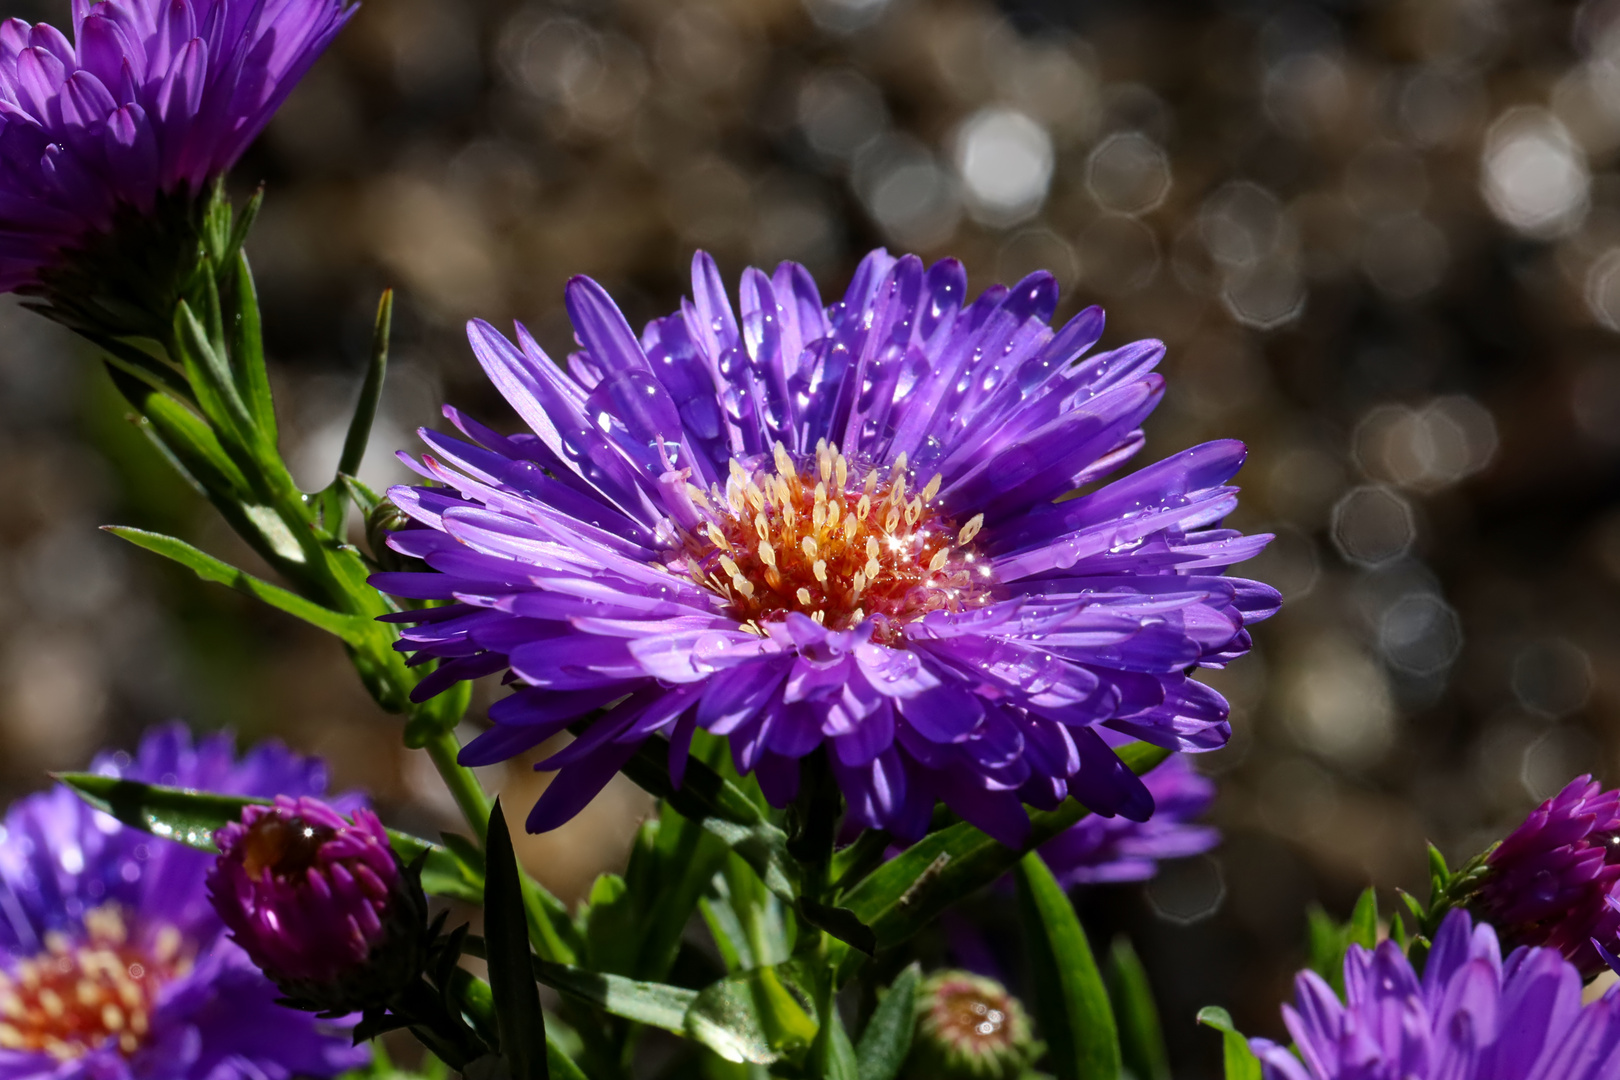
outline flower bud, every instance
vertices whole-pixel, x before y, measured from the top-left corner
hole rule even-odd
[[[425,570],[426,566],[421,561],[407,557],[394,550],[387,542],[390,535],[401,530],[413,527],[415,522],[390,499],[382,498],[367,516],[365,524],[366,539],[375,563],[385,571]]]
[[[426,903],[417,874],[400,862],[379,819],[367,809],[356,810],[352,824],[319,799],[278,796],[273,805],[245,807],[241,819],[216,831],[215,841],[221,852],[208,879],[211,902],[235,940],[296,1007],[341,1014],[380,1004],[417,978],[426,959]]]
[[[931,976],[920,985],[917,998],[917,1031],[905,1074],[912,1080],[1014,1080],[1031,1067],[1043,1048],[1033,1037],[1030,1022],[1022,1005],[997,981],[963,971],[943,971]]]
[[[1620,950],[1620,911],[1609,901],[1620,879],[1620,791],[1605,790],[1589,776],[1581,776],[1530,814],[1522,825],[1485,856],[1482,877],[1467,904],[1477,915],[1496,926],[1510,946],[1544,946],[1558,950],[1588,978],[1604,970],[1604,962],[1593,940],[1612,951]]]

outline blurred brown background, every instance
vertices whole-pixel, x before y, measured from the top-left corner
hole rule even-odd
[[[1151,421],[1145,460],[1207,437],[1239,436],[1252,447],[1238,525],[1279,535],[1249,572],[1282,588],[1289,604],[1257,633],[1255,655],[1212,679],[1233,701],[1233,745],[1199,762],[1221,780],[1219,853],[1172,867],[1151,886],[1095,890],[1081,901],[1095,933],[1133,932],[1159,986],[1181,1076],[1212,1076],[1215,1037],[1190,1025],[1197,1005],[1225,1003],[1248,1031],[1277,1034],[1276,1005],[1302,955],[1303,905],[1315,897],[1342,914],[1365,883],[1422,890],[1425,837],[1456,858],[1476,850],[1578,772],[1620,779],[1620,516],[1612,508],[1620,470],[1620,3],[1505,0],[1178,3],[1158,0],[371,0],[236,172],[243,189],[263,178],[270,196],[253,241],[292,462],[308,487],[328,481],[357,384],[378,289],[401,290],[392,381],[365,473],[379,485],[402,475],[389,455],[448,398],[501,425],[511,419],[481,379],[459,330],[467,316],[525,320],[556,356],[569,348],[560,289],[575,272],[601,279],[636,324],[676,306],[693,247],[713,251],[725,272],[797,258],[833,298],[870,246],[962,257],[977,288],[1045,266],[1066,286],[1062,318],[1088,302],[1109,307],[1108,345],[1150,335],[1169,342],[1170,395]],[[125,549],[93,528],[110,520],[170,530],[231,558],[247,557],[206,508],[161,472],[82,349],[9,303],[0,308],[0,464],[10,488],[0,532],[0,782],[15,793],[170,714],[328,754],[341,784],[368,786],[400,823],[430,829],[454,814],[425,761],[398,748],[395,723],[370,706],[332,642]],[[571,898],[621,856],[645,800],[617,786],[568,830],[530,842],[528,862]],[[65,21],[65,4],[10,2],[5,13]],[[525,770],[494,771],[491,785],[535,785]]]

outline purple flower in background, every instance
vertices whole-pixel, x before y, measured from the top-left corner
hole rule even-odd
[[[108,231],[121,204],[150,213],[160,192],[198,192],[235,162],[354,10],[335,0],[73,0],[73,42],[52,26],[13,19],[0,25],[0,292],[38,283],[40,274],[92,234]]]
[[[312,1006],[350,1013],[385,998],[419,973],[426,913],[425,901],[394,854],[381,821],[365,807],[354,811],[352,823],[319,799],[278,795],[273,806],[247,806],[240,819],[215,832],[221,854],[207,878],[212,904],[238,944],[287,995]]]
[[[1620,912],[1611,901],[1620,878],[1620,791],[1605,790],[1588,775],[1579,777],[1529,815],[1525,822],[1486,856],[1486,872],[1470,905],[1478,915],[1496,925],[1510,944],[1544,946],[1558,950],[1589,977],[1603,970],[1604,961],[1593,940],[1612,950],[1620,949]]]
[[[1065,889],[1091,884],[1143,881],[1156,875],[1159,861],[1207,853],[1220,842],[1218,830],[1189,823],[1208,809],[1215,795],[1214,782],[1196,772],[1184,758],[1173,756],[1143,778],[1156,806],[1150,819],[1140,823],[1118,816],[1111,818],[1089,815],[1036,849]]]
[[[1386,941],[1371,951],[1352,945],[1344,963],[1346,999],[1342,1004],[1325,981],[1310,971],[1297,976],[1295,1006],[1283,1006],[1284,1019],[1301,1057],[1266,1039],[1250,1040],[1268,1080],[1607,1080],[1620,1075],[1620,989],[1613,988],[1600,999],[1582,1007],[1582,975],[1551,949],[1520,948],[1503,960],[1494,930],[1457,909],[1445,918],[1420,978],[1398,946]]]
[[[208,903],[204,882],[210,856],[120,825],[60,786],[14,803],[7,815],[0,850],[0,1080],[50,1077],[54,1080],[280,1080],[292,1076],[329,1077],[367,1061],[367,1051],[351,1047],[347,1030],[276,1004],[278,993],[228,937]],[[185,727],[171,724],[148,733],[133,760],[123,754],[100,756],[92,768],[105,775],[246,795],[323,791],[327,782],[323,763],[294,755],[278,745],[263,745],[236,761],[229,736],[208,737],[194,745]]]
[[[1103,485],[1143,444],[1139,426],[1163,394],[1158,341],[1088,355],[1104,324],[1095,307],[1053,331],[1057,284],[1043,272],[967,301],[963,266],[872,252],[841,300],[826,308],[806,270],[794,264],[743,273],[739,319],[707,254],[694,257],[694,298],[637,336],[598,284],[576,277],[565,296],[581,347],[560,369],[519,325],[516,346],[482,321],[468,327],[479,362],[531,430],[505,437],[450,408],[445,413],[471,443],[429,431],[419,472],[447,487],[395,488],[390,497],[423,527],[395,532],[389,543],[432,571],[377,574],[373,583],[394,595],[452,602],[391,617],[410,624],[399,647],[443,662],[417,689],[427,697],[460,680],[507,670],[519,689],[490,710],[495,726],[462,752],[472,766],[506,759],[605,709],[543,768],[561,770],[529,818],[530,830],[550,829],[574,815],[650,736],[668,735],[671,773],[679,783],[695,727],[727,738],[738,770],[753,774],[776,806],[795,798],[801,759],[823,751],[856,823],[909,840],[923,835],[936,800],[1010,845],[1027,835],[1026,803],[1050,809],[1072,794],[1101,814],[1147,819],[1154,799],[1098,732],[1100,726],[1179,750],[1212,750],[1228,739],[1227,703],[1188,672],[1225,663],[1249,650],[1248,624],[1274,612],[1279,597],[1266,585],[1219,575],[1266,543],[1217,526],[1237,503],[1229,480],[1245,458],[1241,443],[1211,442]]]

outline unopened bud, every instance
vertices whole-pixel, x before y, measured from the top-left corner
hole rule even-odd
[[[245,807],[241,820],[218,829],[214,839],[221,852],[208,878],[211,902],[235,940],[296,1007],[346,1014],[382,1003],[419,976],[427,955],[426,902],[417,875],[400,862],[379,819],[367,809],[356,810],[352,824],[319,799],[278,796],[273,805]]]
[[[905,1073],[910,1080],[1015,1080],[1029,1069],[1041,1052],[1023,1006],[997,981],[963,971],[943,971],[928,977],[919,988],[917,999],[917,1031]]]

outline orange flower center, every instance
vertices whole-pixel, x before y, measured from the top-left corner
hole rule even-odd
[[[774,472],[744,470],[734,459],[726,490],[689,491],[710,519],[684,541],[692,578],[726,597],[731,614],[748,629],[761,634],[764,626],[797,611],[832,629],[851,629],[870,616],[883,615],[873,638],[893,640],[900,626],[935,610],[957,611],[987,603],[993,581],[990,567],[972,545],[984,518],[978,514],[959,528],[932,504],[942,481],[938,475],[912,494],[903,453],[884,476],[873,467],[860,478],[837,446],[821,442],[814,457],[801,468],[778,442],[774,452]]]
[[[125,914],[114,904],[92,909],[84,918],[84,939],[75,943],[59,931],[46,934],[45,951],[0,975],[0,1049],[46,1052],[61,1062],[81,1057],[113,1038],[123,1054],[133,1054],[148,1031],[153,1004],[162,987],[190,970],[191,958],[185,954],[181,934],[168,924],[151,929],[145,945],[132,942]]]

